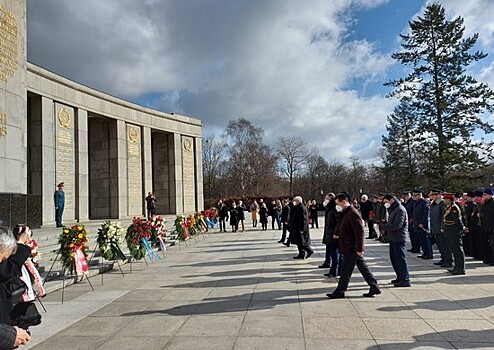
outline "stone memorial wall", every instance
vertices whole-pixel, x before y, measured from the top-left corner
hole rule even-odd
[[[195,171],[194,148],[194,138],[182,136],[182,165],[183,187],[184,212],[193,212],[196,210],[195,177]]]
[[[128,190],[128,215],[140,215],[143,211],[143,200],[142,177],[142,159],[141,144],[142,140],[141,135],[141,127],[127,123],[127,168]]]

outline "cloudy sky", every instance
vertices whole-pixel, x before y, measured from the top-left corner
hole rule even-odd
[[[318,148],[327,160],[345,160],[354,155],[371,162],[381,144],[381,136],[385,131],[386,118],[396,102],[385,97],[389,90],[382,85],[386,80],[406,74],[389,56],[400,48],[399,34],[407,30],[409,21],[422,11],[427,1],[422,0],[106,0],[28,0],[28,60],[51,71],[94,88],[151,108],[201,118],[204,136],[219,134],[230,120],[243,117],[265,130],[266,143],[274,145],[278,136],[299,135]],[[494,86],[494,0],[442,0],[449,18],[464,16],[467,34],[479,32],[478,48],[488,53],[488,57],[472,68],[471,74]]]

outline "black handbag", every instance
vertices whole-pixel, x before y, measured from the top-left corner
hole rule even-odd
[[[27,285],[18,277],[14,277],[5,283],[5,285],[11,297],[11,299],[14,304],[20,300],[27,289]]]

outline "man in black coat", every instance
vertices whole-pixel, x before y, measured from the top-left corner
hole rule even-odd
[[[369,199],[367,195],[363,194],[361,198],[360,209],[362,217],[362,218],[367,225],[368,227],[369,234],[367,238],[370,239],[377,238],[377,234],[374,227],[374,222],[373,218],[370,217],[374,215],[373,209],[374,211],[374,206],[373,202]]]
[[[339,243],[340,251],[343,256],[340,280],[336,289],[331,293],[327,294],[328,298],[333,299],[344,298],[353,271],[356,266],[370,287],[369,292],[362,295],[365,297],[374,297],[374,295],[381,294],[377,281],[364,260],[364,228],[362,219],[360,213],[351,204],[347,194],[341,193],[336,196],[336,209],[342,212],[341,222],[338,227],[337,232]]]
[[[405,244],[408,231],[408,218],[406,209],[394,195],[390,194],[386,194],[384,197],[384,205],[388,212],[388,222],[381,224],[382,228],[386,231],[389,243],[389,253],[391,262],[397,278],[391,281],[395,287],[410,287],[409,272],[406,257],[406,253]]]
[[[480,236],[481,244],[481,257],[484,263],[494,265],[494,198],[494,188],[488,188],[484,190],[483,197],[484,201],[482,206],[481,221],[481,232]]]
[[[283,205],[281,214],[282,230],[282,234],[281,239],[277,242],[280,243],[285,243],[286,237],[287,237],[287,233],[289,222],[290,212],[290,208],[288,199],[283,199],[282,204]]]
[[[293,200],[293,210],[292,221],[290,224],[290,235],[291,243],[296,244],[300,253],[293,259],[300,259],[309,258],[314,252],[310,246],[311,241],[308,223],[308,214],[307,209],[303,203],[303,199],[299,196],[295,196]]]

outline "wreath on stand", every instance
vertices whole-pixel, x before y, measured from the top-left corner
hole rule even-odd
[[[187,225],[186,219],[185,217],[181,215],[177,215],[177,216],[174,223],[174,229],[177,234],[178,239],[181,241],[185,241],[189,239],[190,237]]]
[[[164,244],[165,239],[166,235],[166,231],[165,222],[164,218],[158,215],[153,215],[155,216],[152,216],[149,222],[151,232],[150,239],[151,242],[153,246],[157,247],[161,247],[161,244]]]
[[[134,217],[131,224],[128,228],[125,237],[127,245],[131,255],[135,260],[139,260],[143,259],[146,254],[146,247],[142,240],[143,239],[147,240],[151,235],[151,226],[149,221],[142,219],[138,217]]]
[[[98,231],[97,242],[101,253],[104,259],[109,260],[113,260],[120,259],[124,261],[127,259],[125,255],[121,250],[120,246],[125,236],[125,230],[120,223],[112,223],[111,221],[107,221],[102,224]]]
[[[71,227],[64,227],[59,237],[60,250],[61,258],[61,263],[63,267],[69,271],[69,273],[74,274],[76,271],[76,256],[79,254],[78,251],[82,252],[85,259],[87,262],[88,251],[89,253],[88,240],[88,235],[86,230],[83,225],[75,225]]]

